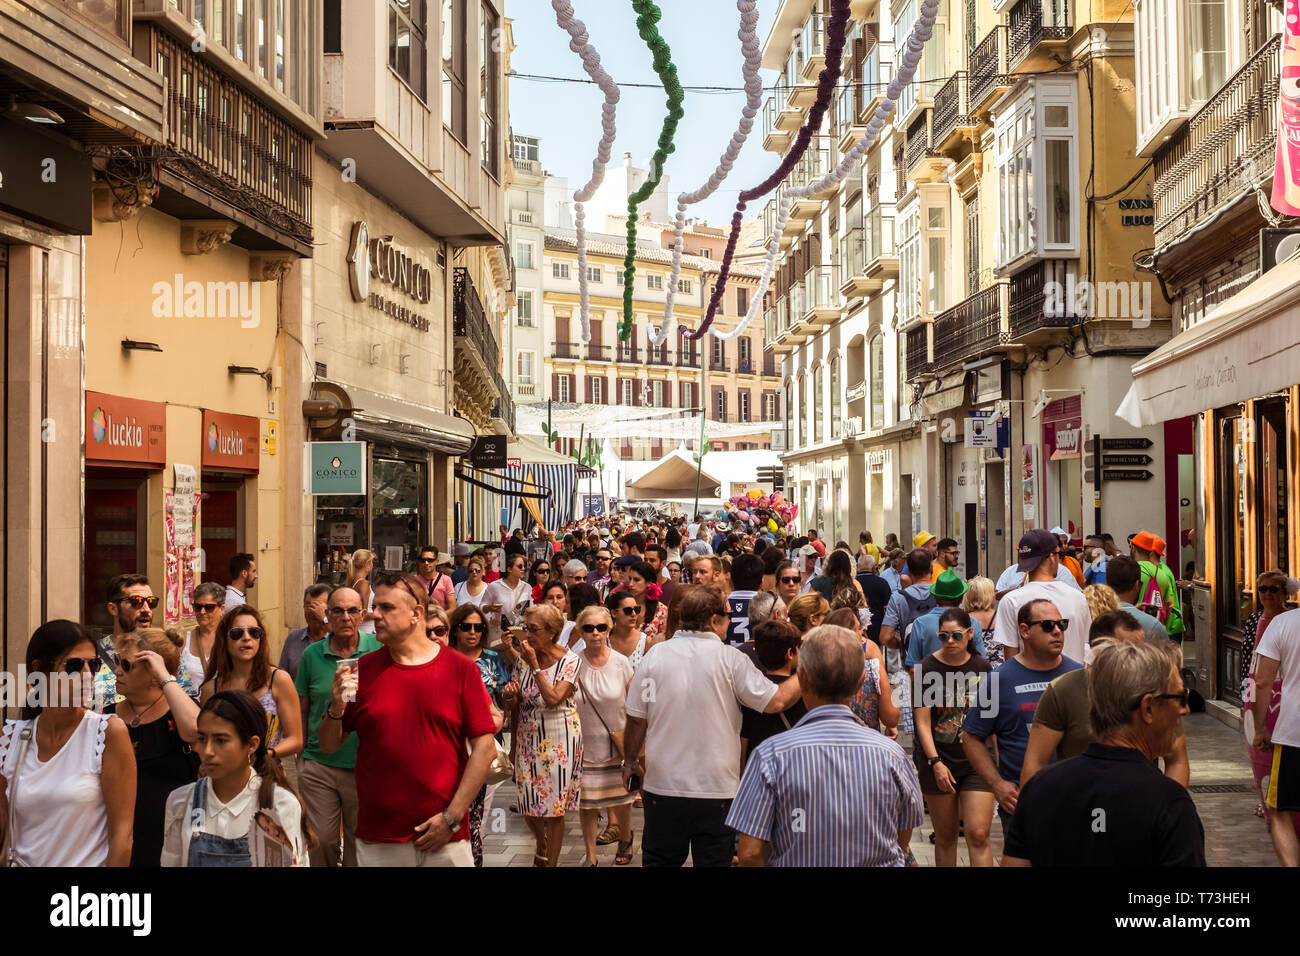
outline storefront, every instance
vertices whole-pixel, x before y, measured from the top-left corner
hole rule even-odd
[[[142,572],[148,567],[149,515],[160,508],[161,477],[167,454],[166,408],[164,404],[86,391],[84,411],[85,459],[85,506],[81,620],[92,627],[112,629],[106,605],[107,586],[116,575]]]
[[[1083,526],[1083,493],[1081,463],[1081,446],[1082,426],[1081,397],[1076,395],[1053,401],[1042,410],[1040,422],[1042,474],[1041,487],[1043,505],[1042,524],[1048,528],[1059,527],[1066,530],[1073,545],[1081,544],[1085,532]]]
[[[226,580],[230,559],[236,554],[251,551],[245,533],[250,500],[256,499],[257,477],[260,470],[260,422],[257,418],[205,410],[202,417],[201,475],[202,513],[200,542],[205,559],[206,574],[209,579]]]

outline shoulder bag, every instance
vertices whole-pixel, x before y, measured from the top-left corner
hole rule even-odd
[[[13,778],[7,789],[8,817],[6,836],[7,846],[6,867],[24,867],[28,865],[18,857],[16,849],[16,798],[19,779],[33,734],[33,721],[29,721],[27,726],[19,732],[20,742]]]
[[[611,745],[614,751],[620,759],[624,758],[624,743],[625,731],[621,730],[616,733],[610,729],[599,709],[595,704],[595,699],[585,690],[579,677],[578,686],[584,697],[590,698],[592,708],[610,738]]]

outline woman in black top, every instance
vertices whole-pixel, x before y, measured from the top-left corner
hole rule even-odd
[[[125,722],[135,751],[137,776],[131,867],[153,867],[160,866],[167,796],[174,790],[197,780],[200,759],[189,748],[197,739],[198,706],[176,683],[183,637],[177,630],[149,628],[122,635],[104,649],[114,668],[117,692],[125,698],[107,708]]]

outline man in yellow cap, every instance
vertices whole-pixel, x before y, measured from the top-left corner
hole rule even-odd
[[[1170,639],[1181,642],[1185,627],[1174,574],[1161,560],[1165,553],[1166,543],[1162,538],[1148,531],[1141,531],[1129,537],[1130,554],[1139,564],[1141,571],[1141,579],[1138,591],[1137,607],[1163,622]],[[1154,577],[1155,586],[1150,586]]]
[[[914,548],[929,551],[932,561],[936,559],[938,554],[938,539],[926,530],[922,530],[913,537]],[[901,584],[903,588],[911,586],[913,582],[909,574],[904,574],[901,578]]]

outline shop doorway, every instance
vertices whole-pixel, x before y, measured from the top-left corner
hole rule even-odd
[[[112,477],[92,476],[87,474],[85,496],[85,526],[82,601],[82,620],[91,627],[111,634],[112,622],[107,607],[107,589],[111,580],[121,574],[147,572],[146,548],[148,513],[147,482],[144,474]]]
[[[425,461],[375,457],[372,462],[371,488],[372,516],[372,546],[377,556],[376,566],[389,570],[409,570],[414,568],[418,550],[423,545],[426,531],[423,517],[427,512],[426,494],[427,480]]]
[[[202,493],[200,546],[203,550],[204,562],[201,574],[202,580],[219,582],[224,585],[229,584],[229,563],[233,556],[246,550],[243,546],[243,482],[205,473],[202,477]]]
[[[1008,544],[1010,533],[1007,523],[1005,465],[1001,462],[990,462],[985,465],[986,531],[986,574],[995,580],[1001,572],[1009,563]]]

